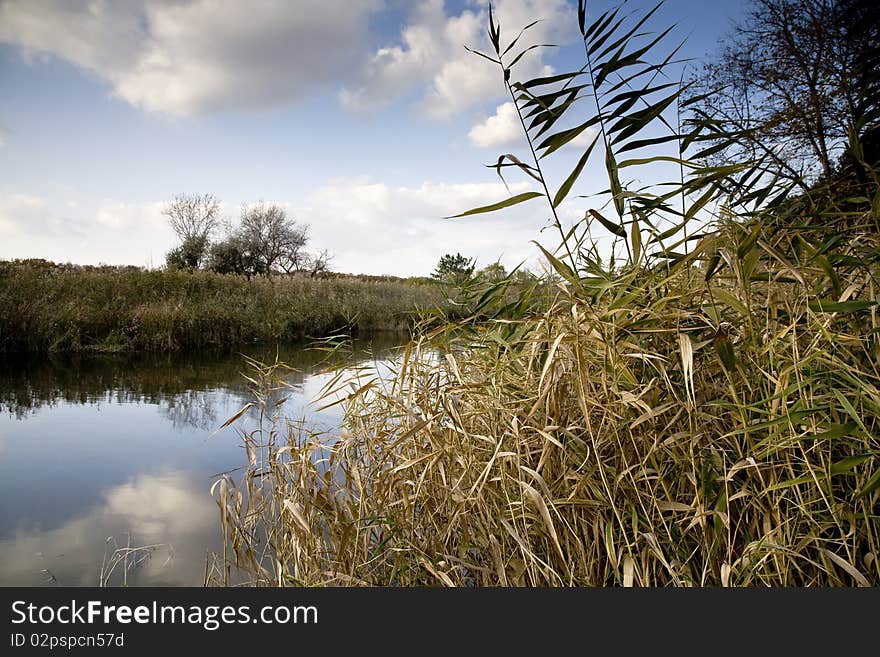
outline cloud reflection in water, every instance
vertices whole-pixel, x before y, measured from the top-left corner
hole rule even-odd
[[[129,575],[129,585],[201,585],[205,568],[206,550],[219,548],[220,535],[215,503],[208,493],[209,483],[204,477],[181,471],[155,475],[141,475],[126,483],[106,490],[101,504],[55,528],[43,531],[24,530],[0,541],[0,586],[52,584],[67,586],[95,586],[99,584],[102,556],[111,554],[115,546],[107,538],[112,536],[119,545],[125,545],[130,532],[132,545],[164,544],[139,568]],[[119,577],[114,577],[112,583],[119,583]]]

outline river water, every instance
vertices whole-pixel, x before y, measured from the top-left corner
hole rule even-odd
[[[243,374],[248,372],[242,353],[268,363],[277,357],[295,369],[284,376],[290,387],[282,411],[287,417],[306,420],[310,427],[332,431],[342,420],[341,405],[318,411],[312,402],[333,375],[326,371],[325,353],[299,345],[242,348],[239,353],[204,352],[166,355],[0,358],[0,585],[46,586],[109,585],[202,585],[207,554],[222,546],[218,509],[209,491],[218,474],[241,467],[246,461],[239,430],[255,420],[247,414],[229,428],[217,429],[253,398]],[[380,363],[389,356],[397,341],[388,338],[357,343],[347,358],[348,365]],[[144,548],[121,558],[127,546]]]

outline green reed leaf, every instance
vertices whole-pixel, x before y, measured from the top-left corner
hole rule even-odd
[[[527,201],[534,198],[544,196],[539,192],[525,192],[499,202],[493,204],[472,209],[460,214],[449,216],[443,218],[457,218],[496,211],[508,207]]]
[[[619,237],[626,238],[626,232],[622,226],[607,219],[597,211],[591,208],[588,212],[591,216],[597,220],[610,232]]]
[[[598,133],[597,133],[590,144],[585,151],[572,171],[560,187],[555,196],[552,203],[554,208],[558,207],[566,197],[577,179],[583,170],[600,136]]]

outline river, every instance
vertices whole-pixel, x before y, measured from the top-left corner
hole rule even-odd
[[[239,468],[246,462],[239,430],[255,420],[247,414],[230,427],[218,428],[253,398],[243,374],[248,371],[242,353],[268,363],[277,357],[295,369],[284,376],[290,387],[282,411],[288,418],[305,418],[311,428],[334,430],[343,418],[341,405],[318,411],[312,401],[332,376],[322,361],[326,354],[298,344],[278,347],[254,346],[231,353],[211,352],[152,355],[2,357],[0,367],[0,586],[202,585],[207,554],[222,547],[218,509],[209,491],[218,474]],[[377,339],[357,343],[347,358],[348,365],[382,363],[400,339]],[[125,547],[143,548],[131,553]]]

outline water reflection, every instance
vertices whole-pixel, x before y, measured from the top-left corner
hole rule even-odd
[[[198,585],[202,583],[207,548],[216,548],[219,541],[216,507],[206,492],[207,480],[190,473],[172,472],[158,475],[142,475],[105,491],[99,504],[51,529],[20,531],[0,541],[0,553],[3,557],[0,579],[2,585],[32,586],[39,583],[66,586],[96,586],[100,578],[102,562],[109,563],[117,545],[128,543],[127,533],[131,534],[132,545],[157,546],[150,556],[135,568],[128,567],[128,584],[148,583],[152,585]],[[120,584],[125,564],[120,564],[110,576],[110,584]]]
[[[97,585],[103,557],[114,549],[110,537],[123,546],[130,532],[134,545],[162,544],[131,576],[129,584],[199,585],[204,573],[206,551],[218,547],[220,536],[216,506],[209,493],[214,474],[242,465],[241,438],[233,428],[216,429],[251,399],[242,355],[234,353],[202,352],[169,356],[7,359],[0,363],[0,585]],[[289,387],[282,413],[293,418],[306,417],[311,425],[322,429],[339,423],[341,407],[318,412],[308,404],[332,375],[317,373],[325,354],[294,345],[277,349],[277,356],[295,369],[285,376]],[[348,363],[386,359],[399,341],[397,337],[356,344]],[[275,361],[276,348],[255,348],[244,353],[260,360]]]
[[[247,394],[247,385],[242,375],[246,368],[242,354],[264,362],[272,362],[277,358],[293,368],[285,378],[294,390],[301,389],[305,381],[327,357],[327,353],[301,345],[284,345],[276,348],[252,347],[241,352],[204,351],[173,354],[66,356],[53,355],[34,357],[5,356],[0,362],[0,409],[20,419],[43,408],[55,406],[62,402],[93,405],[143,403],[168,406],[168,418],[176,424],[183,423],[201,428],[214,422],[213,409],[205,404],[204,393],[221,390],[238,395],[238,399]],[[354,362],[368,358],[384,358],[399,342],[399,337],[384,336],[356,343],[350,357]]]

